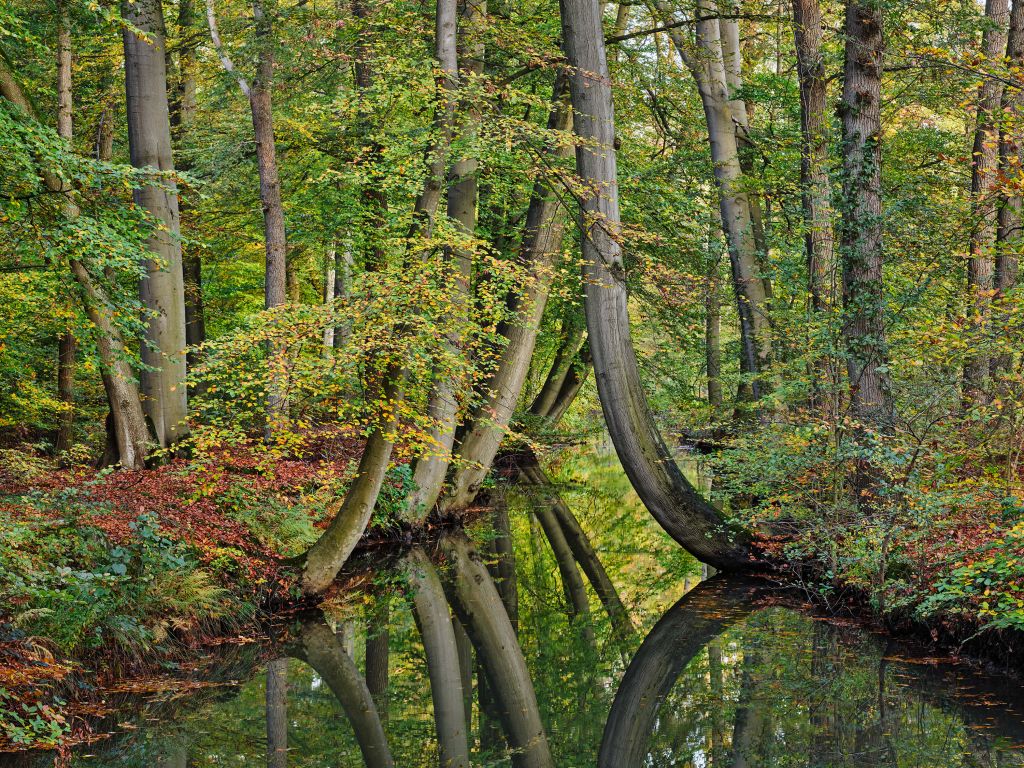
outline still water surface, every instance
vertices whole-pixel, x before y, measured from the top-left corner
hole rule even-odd
[[[440,750],[431,683],[454,686],[455,702],[462,700],[471,765],[630,768],[637,766],[804,768],[887,766],[902,768],[993,768],[1024,765],[1024,697],[1017,682],[922,654],[847,622],[823,619],[784,599],[767,585],[719,577],[701,579],[700,569],[651,524],[610,457],[592,453],[552,469],[559,485],[546,487],[541,476],[522,476],[505,494],[507,504],[469,531],[473,546],[487,566],[466,582],[471,593],[499,594],[518,638],[496,662],[474,625],[472,595],[452,598],[463,609],[453,618],[459,658],[454,675],[430,674],[422,640],[425,628],[410,609],[408,562],[363,571],[325,614],[290,618],[274,626],[274,640],[233,646],[198,661],[189,675],[195,687],[145,695],[111,692],[112,713],[94,726],[110,736],[75,751],[69,765],[118,768],[268,765],[268,737],[276,749],[269,757],[271,766],[438,766]],[[491,677],[521,653],[529,683],[505,674],[497,686]],[[451,551],[441,546],[430,552],[443,579],[454,580]],[[531,714],[542,724],[543,732],[522,738]],[[29,765],[53,764],[53,756],[37,756]],[[593,558],[580,557],[581,533]],[[499,702],[517,701],[511,718]]]

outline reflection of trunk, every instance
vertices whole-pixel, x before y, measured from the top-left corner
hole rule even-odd
[[[387,720],[387,694],[389,675],[389,605],[386,599],[378,598],[378,603],[371,609],[365,637],[365,675],[368,689],[377,703],[382,720]]]
[[[266,673],[266,714],[267,760],[268,768],[285,768],[287,764],[287,698],[288,658],[279,658],[268,663]]]
[[[650,738],[657,721],[659,708],[682,670],[692,658],[730,626],[741,620],[752,610],[756,584],[714,579],[702,583],[693,588],[664,615],[650,632],[634,655],[623,677],[611,708],[602,738],[598,759],[598,768],[639,768],[645,764]]]
[[[583,141],[577,148],[577,169],[584,182],[593,188],[583,204],[584,230],[583,244],[585,303],[589,340],[601,403],[608,429],[622,465],[638,495],[666,531],[696,557],[726,569],[749,568],[749,551],[746,541],[727,532],[717,510],[699,495],[684,477],[662,440],[646,399],[630,334],[628,298],[621,250],[614,142],[614,113],[601,24],[596,4],[587,0],[561,0],[564,47],[572,71],[571,84],[575,131]]]
[[[472,644],[467,632],[456,616],[452,616],[453,631],[455,638],[460,671],[461,687],[463,695],[465,725],[468,733],[471,729],[472,723],[473,695],[473,680],[474,664]]]
[[[360,539],[370,519],[389,465],[393,446],[392,437],[397,426],[395,413],[384,415],[385,423],[376,425],[366,443],[354,481],[328,527],[306,553],[302,568],[301,585],[305,594],[319,594],[329,587]],[[397,397],[394,384],[388,384],[382,392],[383,401],[390,402]],[[390,371],[383,375],[391,377]]]
[[[828,713],[835,701],[827,693],[833,689],[835,675],[837,651],[834,632],[821,622],[814,622],[811,655],[811,681],[816,692],[816,698],[810,702],[808,710],[811,729],[815,736],[809,747],[811,766],[828,765],[838,752],[838,748],[833,719]]]
[[[465,537],[458,535],[443,539],[442,548],[450,565],[449,598],[472,639],[478,656],[482,660],[495,695],[511,749],[513,766],[517,768],[545,768],[554,764],[542,723],[532,682],[514,630],[505,611],[496,588],[487,571]]]
[[[1012,194],[1001,198],[998,216],[997,241],[994,281],[998,299],[1004,299],[1008,291],[1017,284],[1018,264],[1024,237],[1022,229],[1022,197],[1018,194]],[[1000,137],[1000,167],[1003,173],[1009,173],[1012,167],[1019,167],[1024,161],[1024,143],[1020,138],[1020,122],[1024,114],[1024,87],[1004,88],[1002,109],[1004,125]],[[1014,0],[1011,12],[1006,54],[1010,66],[1024,69],[1024,0]],[[1003,353],[992,359],[992,374],[994,378],[1009,371],[1013,357],[1008,353]],[[996,327],[1001,327],[1005,321],[1006,315],[1000,311],[1001,316],[994,321]]]
[[[146,261],[146,276],[140,281],[140,298],[149,315],[141,351],[145,368],[141,374],[143,406],[159,444],[167,448],[187,435],[187,405],[185,379],[185,313],[177,187],[172,179],[161,178],[158,183],[146,184],[133,192],[135,203],[149,213],[159,226],[150,234],[148,244],[151,255]],[[128,25],[137,28],[144,38],[127,27],[123,31],[128,132],[131,163],[134,167],[152,172],[173,172],[165,57],[165,39],[161,0],[142,0],[132,3],[126,0],[122,5],[122,13]]]
[[[296,654],[313,668],[326,683],[343,708],[353,728],[367,768],[393,768],[394,764],[382,725],[372,698],[364,680],[360,675],[352,659],[345,653],[335,635],[322,618],[303,625]]]
[[[543,529],[557,564],[565,597],[570,623],[582,622],[582,634],[587,643],[593,647],[595,641],[586,588],[560,524],[552,511],[553,500],[541,490],[541,498],[536,500],[540,503],[532,505],[532,509]]]
[[[585,323],[575,323],[575,311],[570,309],[571,314],[562,324],[563,337],[545,381],[530,407],[530,413],[540,417],[548,417],[556,401],[565,380],[573,366],[574,360],[583,343],[585,331]]]
[[[893,420],[893,407],[887,370],[888,360],[884,315],[880,132],[881,134],[882,10],[879,4],[848,0],[846,8],[845,74],[841,107],[844,158],[841,235],[845,317],[844,331],[852,415],[862,426],[884,430]],[[864,473],[861,467],[855,487],[864,487]]]
[[[735,714],[732,742],[732,768],[744,768],[761,765],[758,761],[757,752],[764,727],[764,722],[760,706],[754,692],[756,687],[752,671],[756,663],[756,655],[749,650],[744,653],[742,678],[740,695]]]
[[[996,238],[996,196],[999,141],[996,114],[1001,105],[1003,87],[1001,79],[994,77],[984,79],[978,93],[976,123],[971,164],[971,187],[972,223],[967,270],[968,294],[968,310],[974,342],[971,346],[984,347],[989,321],[990,293],[993,287],[994,249]],[[989,23],[983,31],[982,51],[986,61],[997,62],[1007,52],[1007,31],[1010,0],[985,0],[985,19]],[[964,371],[964,398],[966,403],[976,402],[985,396],[989,363],[987,355],[976,351],[966,359]]]
[[[710,690],[713,710],[710,734],[711,750],[711,767],[716,768],[725,768],[726,748],[724,740],[725,727],[723,718],[725,701],[723,689],[722,651],[721,644],[717,639],[707,645]]]
[[[561,245],[564,228],[564,219],[558,199],[546,183],[539,181],[535,184],[528,209],[519,263],[528,273],[525,291],[510,296],[510,307],[515,317],[502,329],[507,338],[495,371],[484,387],[485,397],[473,413],[459,447],[459,454],[462,464],[454,475],[446,506],[461,508],[472,502],[493,461],[512,416],[526,379],[553,274],[553,261]],[[565,131],[569,125],[568,86],[566,79],[560,75],[555,82],[551,109],[547,124],[548,131]],[[571,148],[554,137],[555,146],[547,150],[546,163],[554,164],[571,153]]]
[[[469,766],[468,735],[464,706],[462,672],[453,624],[440,580],[434,567],[423,550],[417,546],[406,555],[406,564],[417,622],[422,637],[427,664],[442,766]]]
[[[488,569],[493,579],[514,631],[518,634],[518,593],[515,554],[513,548],[508,508],[504,495],[497,495],[492,500],[492,520],[495,533],[491,543],[493,559],[488,565]]]
[[[73,440],[74,416],[74,370],[77,346],[76,338],[71,331],[65,330],[58,335],[57,376],[57,396],[62,405],[54,450],[59,454],[69,449]],[[58,0],[57,92],[58,100],[57,133],[60,137],[66,140],[70,149],[73,132],[72,113],[72,60],[70,16],[65,0]]]
[[[575,561],[583,570],[598,596],[616,631],[622,637],[629,637],[636,632],[628,613],[586,533],[572,511],[553,487],[540,465],[533,460],[524,464],[522,477],[528,482],[540,489],[550,504],[551,511],[559,526]]]
[[[123,338],[110,309],[114,305],[101,286],[95,282],[84,263],[77,258],[69,258],[72,273],[82,293],[85,310],[95,329],[95,340],[102,367],[102,378],[111,409],[108,419],[116,455],[108,450],[104,455],[113,463],[118,461],[124,469],[144,469],[149,440],[149,435],[134,374],[127,360]],[[29,116],[35,118],[34,110],[0,56],[0,94]],[[48,168],[40,168],[40,173],[48,190],[54,193],[62,192],[62,183]],[[71,221],[79,215],[77,204],[69,197],[65,213]]]

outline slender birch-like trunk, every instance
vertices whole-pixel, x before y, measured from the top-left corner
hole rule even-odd
[[[135,202],[155,219],[158,225],[150,235],[148,244],[151,255],[146,261],[146,276],[140,281],[140,298],[147,313],[145,337],[141,349],[144,368],[141,374],[143,406],[160,447],[169,448],[187,435],[187,395],[185,379],[185,307],[177,189],[174,180],[165,176],[134,191]],[[125,27],[122,34],[125,60],[126,103],[130,157],[133,167],[163,174],[173,172],[166,66],[165,28],[161,0],[122,2],[122,13],[126,21],[140,31],[144,37]]]
[[[574,115],[574,129],[582,141],[576,150],[578,174],[591,189],[582,203],[581,219],[586,314],[589,339],[599,395],[607,426],[622,466],[642,501],[670,535],[700,560],[730,571],[751,566],[750,548],[744,535],[728,530],[718,512],[686,480],[663,441],[646,399],[631,338],[626,284],[622,254],[614,140],[614,112],[602,31],[596,0],[561,0],[563,46],[572,72],[570,86]]]

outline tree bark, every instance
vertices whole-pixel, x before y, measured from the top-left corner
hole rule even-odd
[[[187,394],[185,380],[185,310],[177,187],[173,179],[163,176],[158,182],[145,185],[133,192],[136,204],[147,211],[158,224],[149,237],[150,256],[146,261],[146,275],[140,282],[140,298],[148,314],[145,337],[141,349],[144,368],[141,374],[143,406],[159,445],[164,448],[172,446],[187,435]],[[171,145],[165,52],[165,31],[161,0],[139,0],[133,3],[126,0],[122,5],[122,16],[145,35],[145,39],[126,28],[123,33],[129,148],[133,167],[163,174],[174,172]]]
[[[721,336],[721,302],[719,282],[719,248],[716,247],[720,241],[721,235],[720,216],[712,216],[711,226],[709,228],[705,294],[705,351],[707,394],[708,403],[714,415],[720,413],[724,403],[722,383]]]
[[[741,370],[751,377],[751,395],[759,400],[766,385],[762,378],[769,365],[772,351],[770,325],[767,312],[769,289],[761,274],[758,237],[751,193],[745,189],[737,130],[746,125],[747,119],[742,102],[731,97],[729,79],[738,77],[734,52],[730,49],[730,66],[727,70],[721,34],[722,28],[716,8],[710,0],[698,0],[697,44],[694,50],[678,27],[668,30],[674,46],[695,80],[704,110],[724,232],[728,246],[741,332]],[[661,19],[672,19],[670,6],[663,0],[653,0]],[[727,26],[728,35],[733,29]]]
[[[521,265],[527,273],[526,286],[522,293],[510,295],[510,306],[515,316],[505,329],[506,343],[493,374],[485,386],[486,395],[467,422],[465,431],[458,448],[460,466],[455,472],[442,507],[460,509],[472,503],[493,462],[514,412],[527,377],[553,274],[552,266],[562,242],[564,226],[560,203],[549,185],[540,180],[534,186],[527,213],[522,245],[519,256]],[[556,80],[547,127],[549,131],[566,131],[571,119],[568,98],[568,81],[561,76]],[[553,164],[569,156],[572,149],[555,137],[554,145],[548,148],[546,161]]]
[[[829,312],[836,304],[836,273],[831,198],[831,185],[828,172],[830,120],[828,112],[826,78],[821,48],[823,31],[820,0],[793,0],[794,33],[800,96],[801,136],[801,200],[803,213],[805,254],[811,310],[816,313]],[[834,424],[838,418],[834,391],[839,379],[835,359],[821,357],[812,363],[812,405],[818,407]]]
[[[576,150],[578,174],[591,189],[582,206],[585,313],[599,396],[607,425],[620,460],[640,498],[666,531],[697,558],[723,569],[742,569],[752,565],[747,538],[729,531],[717,511],[686,480],[663,441],[647,403],[630,334],[627,291],[621,247],[614,142],[614,113],[597,0],[561,0],[563,44],[572,72],[570,84],[576,134],[583,140]]]
[[[421,547],[415,546],[410,550],[405,560],[415,612],[425,651],[442,766],[469,766],[468,733],[464,707],[463,679],[456,636],[442,584],[433,565]]]
[[[543,384],[530,407],[530,413],[541,418],[549,417],[554,404],[577,355],[584,342],[586,328],[585,321],[578,322],[574,312],[562,320],[562,340]]]
[[[288,678],[288,658],[281,658],[268,662],[266,672],[266,713],[267,759],[268,768],[287,768],[288,735],[287,702]]]
[[[841,221],[841,252],[843,276],[845,319],[843,333],[845,339],[852,415],[862,427],[885,431],[891,425],[894,414],[889,381],[884,302],[881,181],[880,114],[883,39],[881,5],[873,1],[847,0],[845,30],[846,38],[843,93],[840,109],[843,137],[843,207]],[[858,473],[864,479],[862,466]]]
[[[344,305],[351,297],[353,274],[353,258],[350,244],[346,243],[334,251],[334,263],[333,267],[334,279],[333,291],[335,300]],[[335,349],[341,349],[346,345],[351,337],[351,323],[344,314],[333,330],[333,345]]]
[[[441,545],[450,569],[449,580],[446,585],[450,602],[469,633],[477,653],[487,671],[487,678],[495,695],[512,752],[512,763],[515,768],[553,768],[554,764],[547,738],[541,721],[533,684],[515,633],[494,584],[485,567],[464,536],[455,534],[442,540]]]
[[[493,557],[489,559],[488,570],[493,580],[514,631],[518,636],[518,591],[515,555],[512,540],[508,507],[503,494],[491,499],[492,521],[495,534],[491,542],[491,553]]]
[[[981,350],[985,348],[990,319],[991,298],[994,285],[994,255],[997,233],[997,195],[999,156],[998,112],[1001,106],[1003,86],[1000,78],[986,78],[979,88],[975,131],[971,165],[971,191],[972,223],[967,270],[969,326],[972,332],[969,345]],[[1007,51],[1009,15],[1009,0],[985,0],[985,18],[989,24],[983,32],[982,51],[987,61],[998,62]],[[985,401],[988,392],[989,357],[984,351],[975,351],[965,360],[963,393],[965,405]]]
[[[555,399],[546,415],[548,426],[554,428],[559,423],[585,383],[593,364],[589,345],[584,343],[566,374],[563,380]]]
[[[1019,259],[1024,241],[1024,231],[1022,227],[1022,197],[1018,194],[1003,194],[999,206],[994,280],[996,295],[1000,301],[1005,300],[1006,294],[1017,284]],[[1024,114],[1024,87],[1004,87],[1002,98],[1002,108],[1003,120],[1001,124],[999,152],[1000,169],[1006,174],[1011,167],[1020,167],[1024,162],[1024,145],[1019,136],[1022,118]],[[1024,70],[1024,0],[1013,0],[1007,41],[1006,58],[1009,66]],[[992,359],[992,377],[996,379],[1008,372],[1012,363],[1012,355],[1004,352]],[[999,316],[1006,316],[1000,309]]]
[[[433,422],[429,432],[429,440],[436,448],[415,462],[413,507],[425,513],[432,509],[440,496],[451,460],[459,409],[458,394],[462,383],[452,374],[442,371],[435,373],[427,410]],[[460,238],[473,238],[476,230],[478,186],[477,181],[478,159],[471,153],[455,159],[450,170],[447,197],[447,214]],[[462,60],[459,77],[460,88],[482,75],[485,54],[481,27],[486,15],[486,0],[463,0],[460,4],[461,13],[462,37],[470,42],[458,53]],[[453,318],[460,326],[468,323],[471,289],[473,250],[462,245],[445,248],[446,274],[449,284],[449,297]],[[471,144],[479,128],[480,114],[478,107],[466,104],[467,113],[462,125],[463,139]],[[446,338],[446,347],[456,354],[463,341],[457,331]]]
[[[55,451],[58,455],[68,450],[73,443],[74,423],[74,376],[77,344],[73,331],[66,329],[58,335],[57,376],[57,396],[62,405],[58,421],[58,429],[55,441]],[[73,134],[72,54],[70,17],[65,0],[58,0],[57,90],[58,100],[57,133],[71,146]]]
[[[365,676],[368,689],[376,702],[382,721],[386,722],[388,707],[387,695],[389,680],[389,640],[390,610],[386,597],[380,597],[370,613],[365,640]]]

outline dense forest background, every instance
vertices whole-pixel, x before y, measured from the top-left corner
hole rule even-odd
[[[832,0],[598,3],[314,0],[80,2],[11,0],[0,12],[0,470],[19,488],[92,479],[95,466],[147,472],[172,463],[194,480],[200,497],[243,452],[265,476],[286,461],[343,457],[351,466],[332,479],[321,527],[300,542],[302,591],[324,591],[368,525],[414,525],[432,513],[459,512],[474,504],[500,447],[537,450],[607,429],[639,497],[684,547],[715,564],[810,562],[827,583],[854,586],[883,611],[954,615],[996,630],[1024,624],[1020,458],[1024,441],[1020,293],[1024,1]],[[683,443],[709,452],[715,480],[707,503],[667,458]]]

